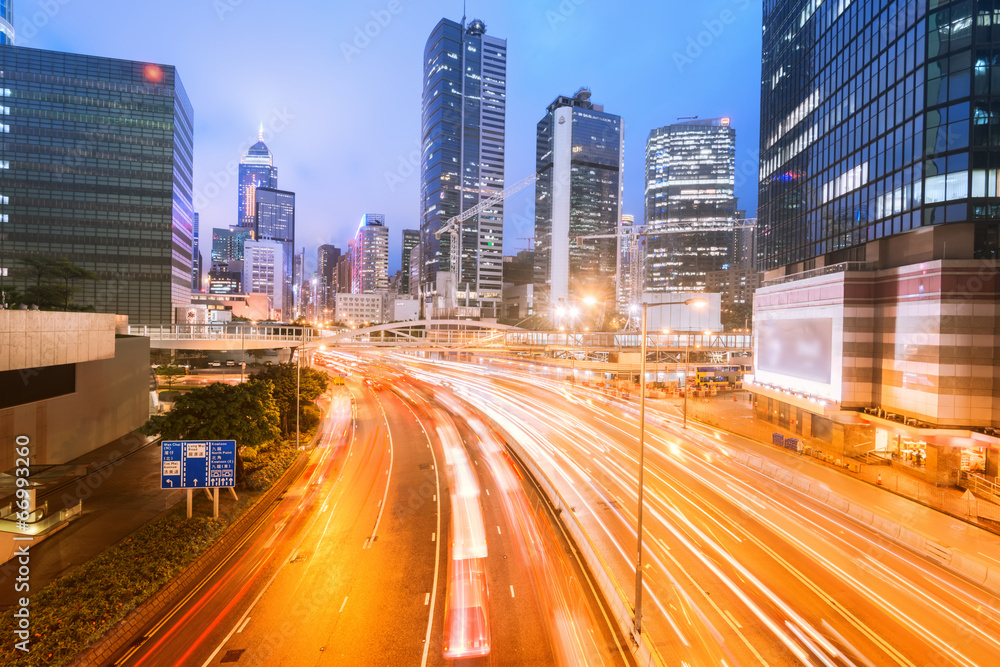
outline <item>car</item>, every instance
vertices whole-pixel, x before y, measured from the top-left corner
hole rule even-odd
[[[221,367],[221,362],[217,361],[209,361],[208,364],[209,367]]]
[[[237,363],[233,360],[227,360],[224,364],[228,367],[235,367]]]
[[[264,362],[265,367],[266,366],[272,366],[273,364],[273,362],[269,360],[268,360]]]

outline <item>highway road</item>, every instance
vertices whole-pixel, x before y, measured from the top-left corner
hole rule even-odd
[[[179,605],[149,629],[144,640],[117,661],[124,665],[439,665],[443,663],[521,665],[556,664],[632,664],[625,638],[619,636],[551,512],[513,461],[503,456],[492,432],[445,392],[415,381],[376,382],[353,379],[335,389],[306,469],[241,545]]]
[[[711,429],[647,428],[643,564],[645,629],[667,664],[710,665],[995,665],[1000,651],[1000,600],[928,559],[916,555],[809,496],[736,463],[730,455],[739,439]],[[494,420],[523,445],[556,484],[601,551],[623,590],[634,591],[635,565],[638,431],[632,405],[605,402],[598,394],[517,370],[516,366],[489,367],[475,364],[429,363],[393,357],[428,382],[444,382]],[[900,519],[919,514],[894,497],[877,501],[899,507]],[[983,532],[983,550],[996,547],[996,540]]]

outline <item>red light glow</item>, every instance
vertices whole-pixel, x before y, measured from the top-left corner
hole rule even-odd
[[[148,81],[154,83],[159,83],[163,81],[163,72],[162,68],[154,64],[148,64],[144,67],[143,72],[144,78]]]

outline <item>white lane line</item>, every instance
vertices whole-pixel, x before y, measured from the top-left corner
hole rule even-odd
[[[432,536],[431,538],[432,542],[436,541],[436,533],[433,533],[432,531]]]
[[[243,623],[239,626],[237,630],[237,634],[241,633],[246,626],[250,622],[251,618],[247,617]]]
[[[278,535],[285,525],[285,521],[283,520],[275,527],[274,532],[270,539],[266,542],[263,548],[266,550],[271,548],[275,541]]]
[[[425,596],[424,606],[428,606],[430,598],[430,593],[426,593]]]
[[[510,589],[511,597],[513,598],[515,597],[514,592],[513,586],[511,585],[510,584]]]
[[[348,599],[349,598],[345,596],[344,600],[338,612],[339,613],[341,613],[343,610],[345,606]]]
[[[501,534],[501,530],[499,526],[499,525],[496,526],[498,534]]]
[[[436,494],[432,497],[432,501],[435,502],[436,502]]]
[[[486,490],[486,494],[489,495],[490,495],[488,488]]]
[[[378,529],[384,510],[385,500],[386,500],[391,479],[391,470],[393,465],[394,453],[391,431],[388,420],[380,400],[378,404],[387,428],[387,432],[389,443],[390,460],[389,465],[389,469],[386,471],[387,479],[383,497],[379,505],[379,511],[376,522],[371,535],[369,539],[369,543],[373,543],[376,538]]]
[[[435,553],[433,585],[430,595],[429,611],[427,629],[425,635],[421,667],[426,667],[429,653],[431,634],[433,625],[440,566],[440,542],[435,541]],[[429,437],[422,423],[407,402],[403,401],[403,405],[411,412],[427,439],[434,463],[431,467],[435,472],[436,484],[436,492],[435,497],[440,494],[440,479],[436,464],[436,454]],[[439,504],[436,511],[437,532],[441,532],[441,514]]]

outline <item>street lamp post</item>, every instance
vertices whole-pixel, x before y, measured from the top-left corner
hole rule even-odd
[[[643,303],[641,309],[641,329],[640,388],[640,401],[639,456],[638,495],[637,528],[638,541],[636,567],[634,628],[637,636],[641,634],[642,553],[642,529],[644,485],[643,481],[644,469],[644,459],[645,383],[647,316],[647,304]]]
[[[642,545],[643,539],[642,526],[644,485],[643,481],[644,469],[645,400],[645,377],[647,346],[647,311],[650,304],[643,302],[641,306],[641,329],[640,388],[639,435],[639,463],[637,517],[637,550],[636,569],[634,630],[637,637],[641,634],[642,569]],[[709,303],[701,297],[684,300],[684,305],[700,308],[705,307]],[[685,429],[686,427],[687,370],[685,376]],[[651,304],[655,307],[675,304]],[[688,338],[688,350],[690,345],[690,338]]]
[[[245,361],[245,345],[244,343],[245,327],[243,323],[240,324],[241,340],[241,358],[240,362],[241,366],[241,377],[240,381],[241,385],[244,381]]]
[[[302,350],[301,347],[296,350],[297,368],[297,380],[296,403],[296,448],[300,448],[300,394],[301,390],[300,386],[301,380],[301,356]]]

